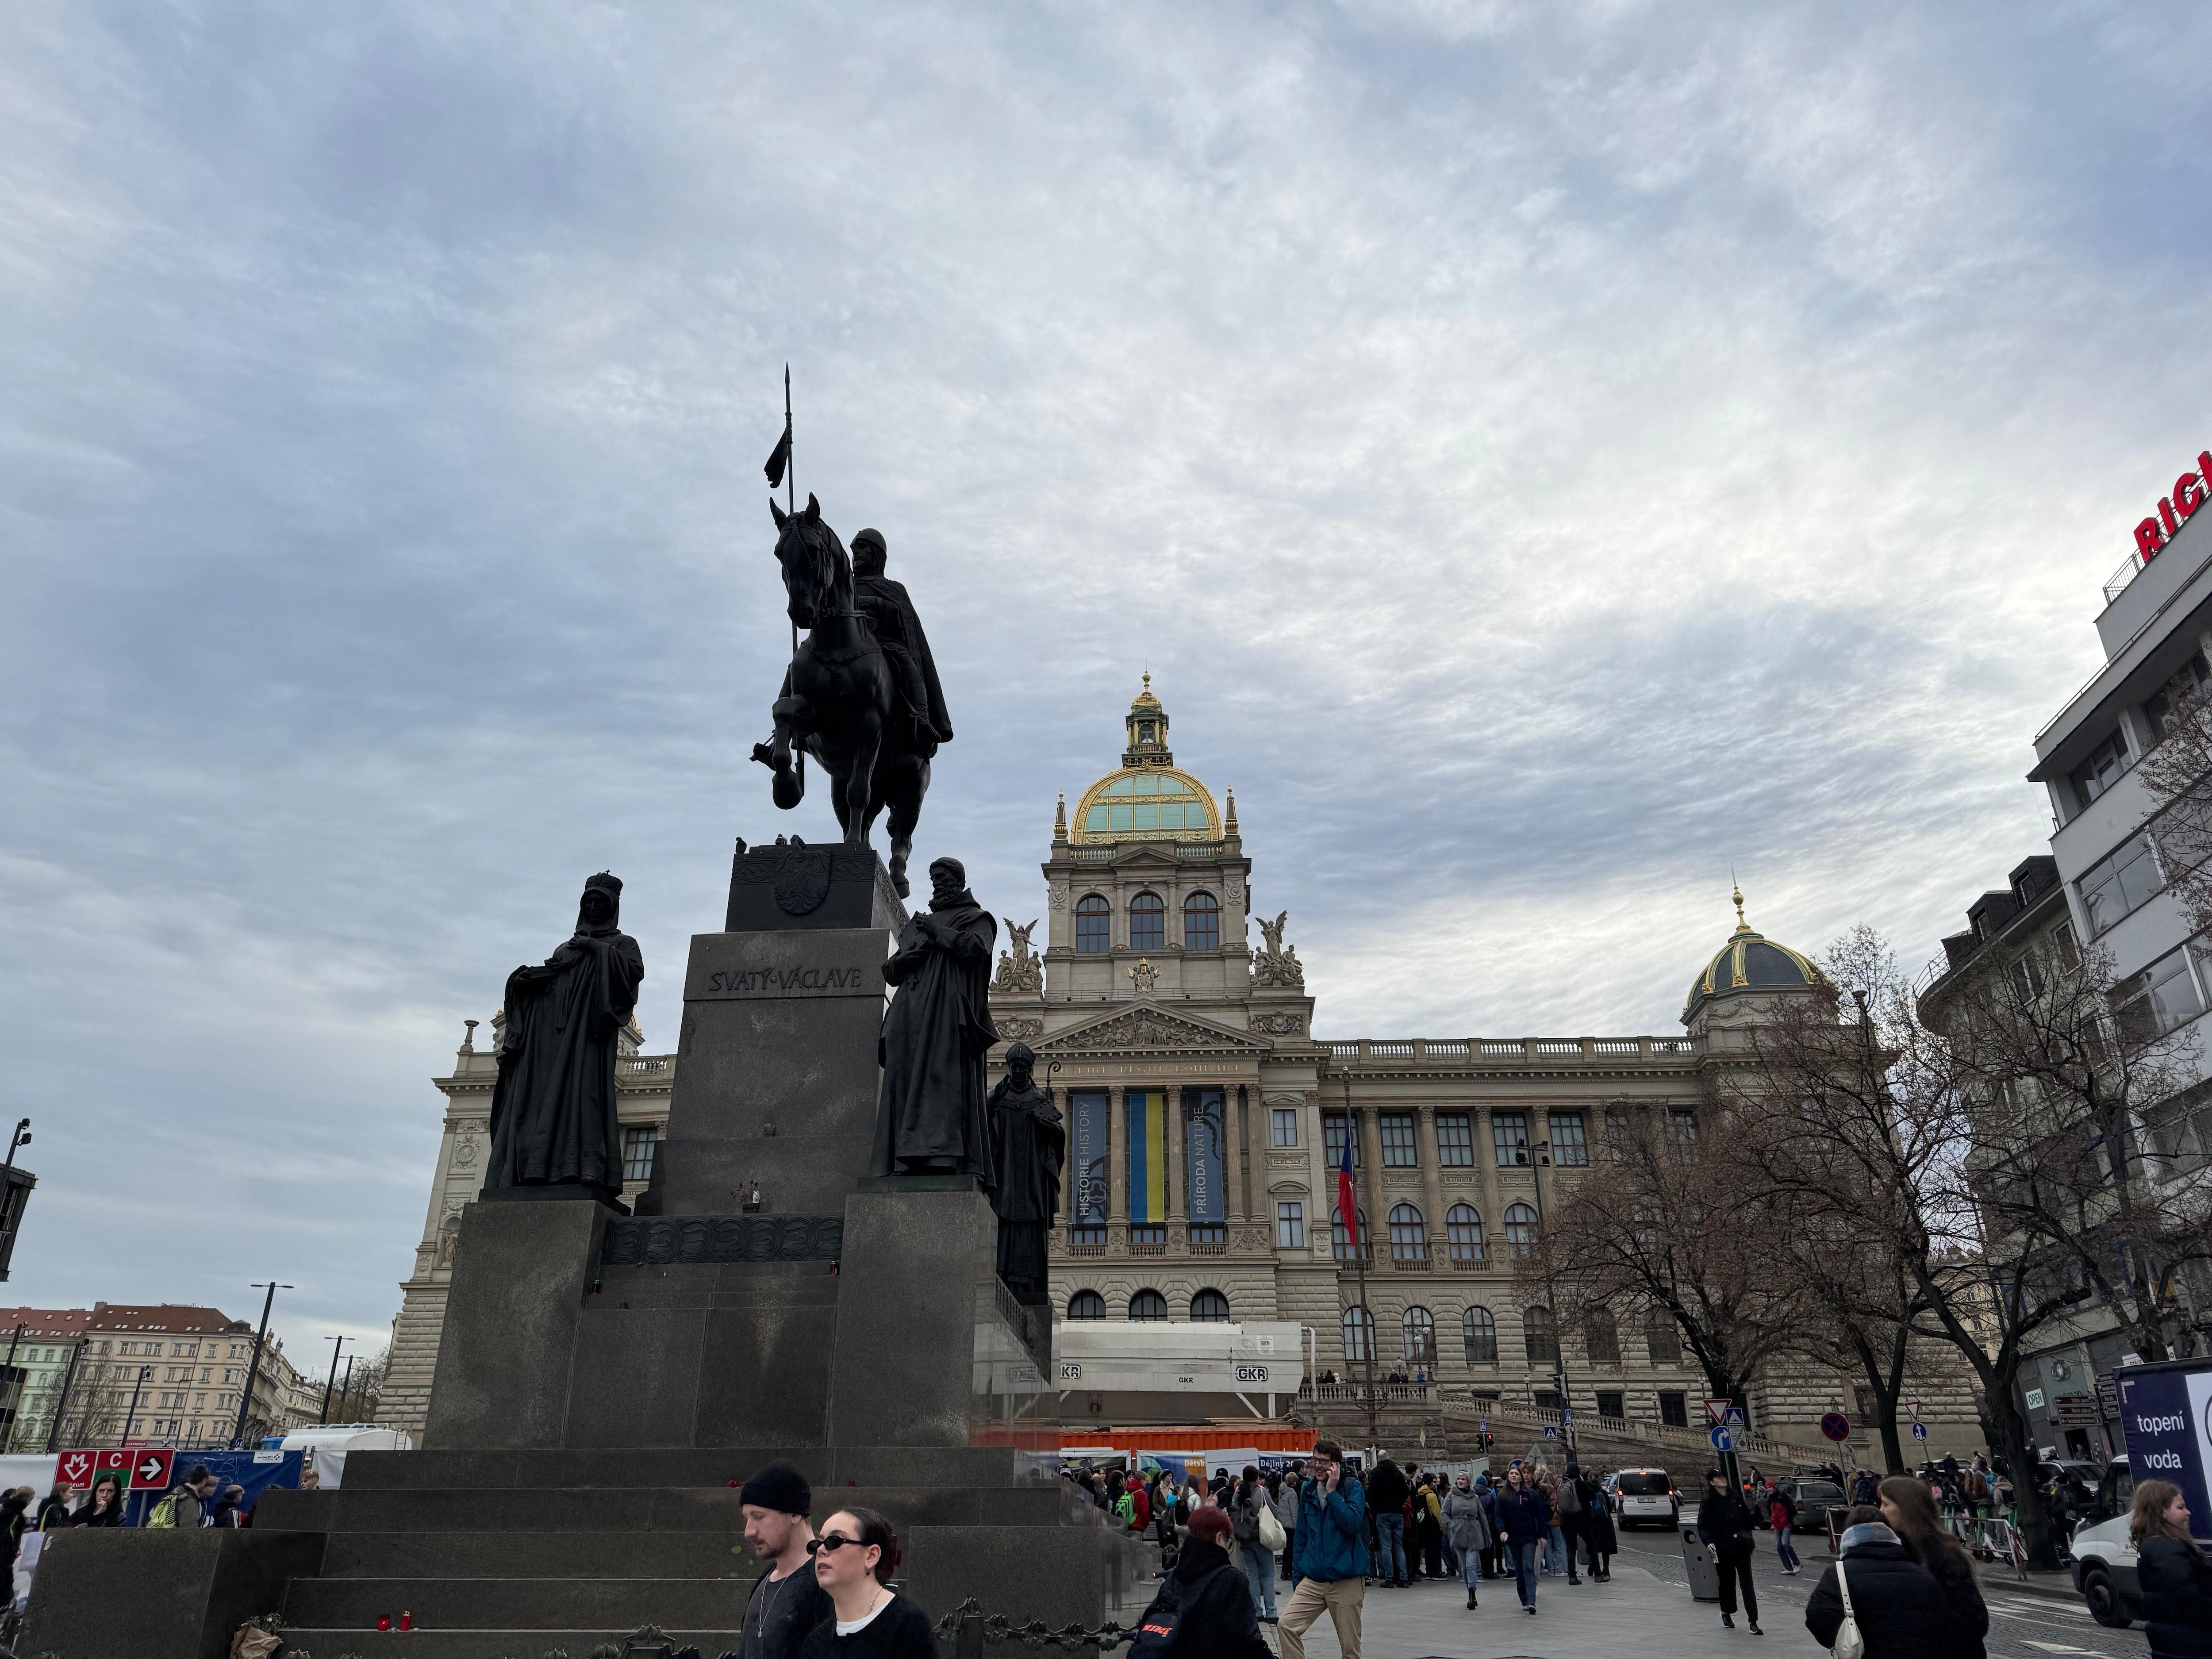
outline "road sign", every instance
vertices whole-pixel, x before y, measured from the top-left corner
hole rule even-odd
[[[1741,1407],[1731,1404],[1720,1425],[1736,1433],[1743,1432],[1747,1426]]]
[[[1820,1425],[1822,1434],[1831,1441],[1838,1443],[1847,1440],[1850,1435],[1850,1426],[1847,1418],[1841,1412],[1828,1412],[1822,1416]]]
[[[1486,1419],[1479,1417],[1478,1421],[1479,1431],[1486,1432]]]
[[[1709,1431],[1709,1439],[1714,1449],[1725,1454],[1733,1450],[1733,1439],[1729,1429],[1717,1425]]]
[[[65,1450],[58,1461],[57,1479],[75,1485],[88,1484],[97,1466],[98,1450],[94,1449]]]
[[[135,1490],[167,1490],[174,1455],[173,1449],[140,1448],[128,1455],[134,1460],[131,1470],[131,1487]]]
[[[1571,1407],[1563,1407],[1561,1416],[1562,1426],[1571,1425]]]
[[[1916,1421],[1911,1425],[1911,1434],[1915,1439],[1924,1443],[1928,1437],[1928,1431],[1925,1424]]]
[[[1919,1419],[1921,1408],[1919,1402],[1916,1401],[1909,1403],[1909,1411],[1911,1420],[1917,1423]]]
[[[1542,1437],[1547,1438],[1557,1438],[1559,1435],[1559,1429],[1556,1425],[1546,1425],[1542,1428]]]
[[[1703,1402],[1710,1419],[1716,1426],[1724,1425],[1733,1407],[1733,1401],[1725,1398],[1709,1398]]]

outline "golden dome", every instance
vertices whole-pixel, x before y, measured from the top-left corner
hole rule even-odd
[[[1151,689],[1149,672],[1125,719],[1127,738],[1121,769],[1098,780],[1085,792],[1070,822],[1070,841],[1079,845],[1144,840],[1213,841],[1222,838],[1222,817],[1208,789],[1192,775],[1175,768],[1168,742],[1169,714]]]

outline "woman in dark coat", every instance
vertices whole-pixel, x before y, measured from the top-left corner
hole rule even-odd
[[[122,1480],[111,1472],[95,1480],[84,1503],[73,1513],[70,1524],[76,1527],[112,1528],[124,1525],[125,1508]]]
[[[1140,1633],[1163,1644],[1146,1651],[1199,1659],[1272,1659],[1272,1651],[1260,1633],[1252,1592],[1243,1572],[1229,1561],[1227,1550],[1233,1528],[1227,1510],[1210,1505],[1193,1512],[1187,1539],[1176,1564],[1139,1622]]]
[[[1984,1659],[1989,1617],[1971,1557],[1956,1537],[1944,1530],[1928,1484],[1912,1476],[1892,1476],[1879,1483],[1880,1510],[1912,1559],[1929,1572],[1943,1592],[1950,1619],[1952,1650],[1961,1659]]]
[[[1727,1477],[1717,1469],[1708,1470],[1707,1486],[1696,1522],[1698,1534],[1713,1556],[1718,1572],[1721,1618],[1724,1628],[1733,1629],[1739,1583],[1750,1632],[1759,1634],[1756,1595],[1752,1576],[1752,1557],[1754,1552],[1753,1522],[1739,1494],[1730,1489]]]
[[[1601,1583],[1610,1582],[1610,1559],[1619,1549],[1609,1498],[1601,1480],[1585,1472],[1581,1477],[1579,1489],[1583,1502],[1582,1535],[1591,1559],[1593,1580]]]
[[[2138,1597],[2151,1654],[2157,1659],[2195,1659],[2212,1654],[2212,1570],[2189,1530],[2190,1514],[2179,1487],[2169,1482],[2151,1480],[2135,1486],[2129,1533],[2137,1550]]]
[[[1837,1580],[1841,1571],[1855,1619],[1864,1642],[1864,1659],[1950,1659],[1957,1650],[1952,1641],[1949,1607],[1935,1577],[1914,1560],[1876,1507],[1860,1505],[1850,1510],[1840,1540],[1840,1560],[1826,1568],[1807,1607],[1805,1626],[1823,1649],[1832,1648],[1844,1617],[1844,1593]]]

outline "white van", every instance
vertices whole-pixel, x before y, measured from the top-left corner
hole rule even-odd
[[[1662,1469],[1633,1468],[1617,1471],[1607,1483],[1616,1496],[1620,1525],[1626,1529],[1654,1523],[1671,1529],[1679,1523],[1680,1504],[1668,1473]]]
[[[2138,1600],[2137,1553],[2129,1536],[2129,1511],[2134,1486],[2126,1456],[2112,1459],[2101,1480],[2094,1500],[2096,1510],[2113,1517],[2079,1528],[2071,1541],[2072,1577],[2091,1614],[2101,1626],[2125,1629],[2142,1614]]]

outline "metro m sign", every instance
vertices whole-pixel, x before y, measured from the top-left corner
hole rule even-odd
[[[2147,565],[2208,499],[2208,488],[2212,488],[2212,450],[2199,454],[2197,471],[2185,472],[2176,480],[2171,495],[2159,500],[2157,514],[2142,520],[2134,530],[2136,549],[2142,562]]]

